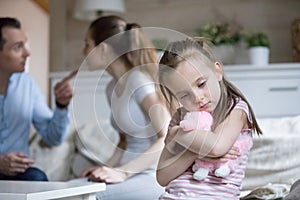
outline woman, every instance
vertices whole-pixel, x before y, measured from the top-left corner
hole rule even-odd
[[[106,191],[97,193],[97,198],[102,199],[157,199],[164,189],[157,184],[155,174],[156,165],[164,143],[164,138],[167,131],[167,125],[170,119],[169,113],[162,102],[159,94],[155,88],[155,78],[157,74],[158,66],[156,52],[148,38],[143,33],[140,26],[136,24],[129,24],[122,18],[115,16],[106,16],[95,20],[91,24],[86,34],[85,43],[84,54],[89,55],[86,60],[90,69],[105,69],[113,78],[107,88],[107,96],[111,105],[112,123],[125,140],[126,146],[121,154],[116,152],[109,162],[105,165],[93,167],[85,170],[80,177],[88,177],[89,180],[108,183]]]

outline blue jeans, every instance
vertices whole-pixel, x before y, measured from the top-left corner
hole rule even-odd
[[[47,175],[42,171],[40,169],[33,167],[29,167],[25,172],[17,174],[16,176],[8,176],[0,173],[0,180],[14,180],[31,181],[48,181]]]

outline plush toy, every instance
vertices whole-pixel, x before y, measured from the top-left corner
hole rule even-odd
[[[215,176],[220,177],[225,177],[229,175],[231,171],[233,171],[235,166],[237,166],[241,161],[240,157],[234,159],[228,159],[227,161],[223,162],[210,160],[206,160],[196,159],[192,169],[194,173],[193,177],[197,180],[201,180],[205,179],[210,172],[214,173]],[[180,127],[185,131],[198,130],[206,130],[210,132],[213,121],[213,119],[210,113],[203,111],[199,111],[195,112],[188,112],[180,123]],[[240,153],[250,150],[252,146],[252,140],[251,136],[247,135],[240,135],[234,145],[236,147],[239,149]]]
[[[291,186],[289,194],[283,199],[285,200],[299,200],[300,198],[300,179],[298,180]]]

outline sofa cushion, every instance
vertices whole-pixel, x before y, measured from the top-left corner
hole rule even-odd
[[[71,130],[65,141],[61,145],[57,146],[49,146],[45,143],[43,141],[40,135],[36,133],[33,136],[30,141],[30,146],[31,156],[35,161],[34,165],[44,171],[47,175],[50,181],[65,181],[69,179],[71,172],[71,163],[72,163],[75,151],[75,146],[73,136],[74,138],[74,130]]]
[[[297,116],[285,117],[259,119],[258,122],[263,132],[263,136],[254,136],[253,146],[251,150],[246,170],[246,176],[243,182],[243,189],[251,189],[271,183],[292,184],[295,180],[300,179],[300,161],[297,152],[300,152],[300,115]]]
[[[115,151],[117,146],[119,142],[119,135],[117,131],[112,127],[109,120],[102,120],[104,121],[92,122],[87,124],[81,127],[76,131],[74,139],[77,152],[74,158],[72,165],[72,171],[74,176],[78,177],[84,169],[99,164],[103,164],[107,162],[111,157]]]

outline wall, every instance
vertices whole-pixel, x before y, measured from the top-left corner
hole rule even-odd
[[[137,22],[143,26],[151,26],[169,28],[189,35],[194,36],[198,27],[209,22],[216,22],[222,20],[232,20],[237,22],[242,26],[244,31],[264,31],[269,35],[271,42],[271,49],[270,62],[274,63],[283,62],[292,62],[292,50],[290,29],[292,20],[300,17],[300,0],[246,0],[242,1],[238,0],[183,0],[124,0],[126,7],[126,13],[120,15],[124,17],[130,22]],[[50,0],[51,16],[51,20],[56,23],[51,23],[51,71],[58,71],[72,69],[79,66],[83,59],[82,54],[82,49],[84,45],[84,36],[89,24],[90,23],[73,19],[73,14],[74,0]]]
[[[47,13],[30,0],[0,0],[0,17],[15,17],[19,19],[22,25],[22,29],[24,30],[27,35],[29,42],[29,46],[31,54],[28,65],[29,71],[33,76],[38,83],[47,100],[48,98],[48,90],[49,60],[49,17]]]

